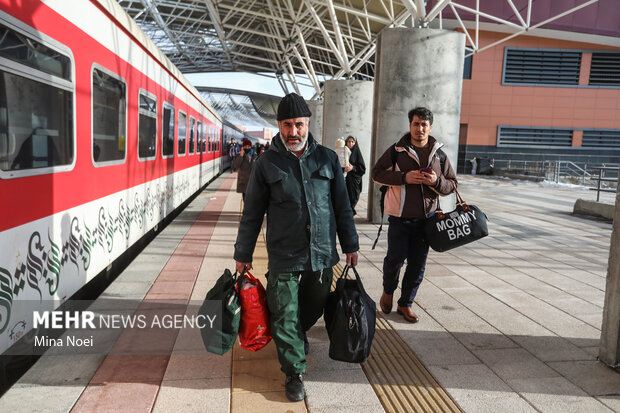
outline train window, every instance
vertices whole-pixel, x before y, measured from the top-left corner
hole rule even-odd
[[[208,136],[208,129],[206,125],[203,125],[203,138],[202,142],[203,148],[203,152],[208,152],[207,144]]]
[[[212,153],[215,149],[214,148],[214,132],[212,128],[209,128],[209,142],[210,150]]]
[[[139,108],[138,131],[138,155],[140,160],[154,159],[156,152],[157,118],[157,102],[155,96],[143,90],[139,91]]]
[[[0,23],[0,56],[51,75],[59,77],[63,79],[71,81],[71,61],[69,57],[43,44],[39,41],[16,31]]]
[[[208,142],[209,138],[209,129],[206,124],[203,127],[203,148],[204,152],[209,152]]]
[[[101,68],[94,68],[92,72],[92,80],[93,84],[92,93],[92,134],[93,138],[92,149],[92,159],[96,164],[105,163],[122,163],[125,157],[126,151],[126,84],[119,77],[108,72]]]
[[[186,150],[187,130],[187,115],[183,112],[179,110],[178,119],[179,124],[178,127],[178,155],[182,156],[185,155]]]
[[[198,121],[197,124],[197,153],[204,152],[203,143],[203,133],[202,122]]]
[[[163,110],[163,116],[162,149],[162,153],[163,157],[168,157],[173,156],[174,152],[174,143],[175,121],[174,115],[175,111],[173,106],[167,103],[164,103]]]
[[[205,126],[205,143],[207,152],[210,152],[211,150],[211,131],[209,127],[207,126]]]
[[[204,129],[204,133],[203,136],[204,136],[202,144],[204,148],[204,151],[207,152],[211,151],[211,148],[208,146],[211,142],[209,140],[211,137],[211,135],[209,135],[210,129],[205,125]]]
[[[189,142],[189,146],[188,153],[190,154],[194,154],[195,152],[194,144],[195,130],[195,120],[194,118],[190,116],[190,121]]]
[[[61,45],[49,46],[42,43],[48,42],[47,38],[36,40],[28,33],[12,29],[0,23],[0,178],[10,178],[71,170],[75,161],[74,115],[74,87],[72,83],[70,51],[59,52],[67,48]]]

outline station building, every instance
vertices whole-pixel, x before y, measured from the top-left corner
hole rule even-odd
[[[471,170],[470,160],[475,157],[492,159],[497,164],[504,164],[508,161],[571,162],[582,168],[620,163],[620,23],[618,2],[601,1],[529,33],[524,33],[466,58],[464,73],[459,144],[459,172]],[[506,27],[489,23],[480,23],[479,45],[483,47],[498,42],[511,34]]]

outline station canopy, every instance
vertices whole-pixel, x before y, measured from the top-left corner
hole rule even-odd
[[[582,34],[610,39],[617,44],[620,31],[618,27],[617,0],[325,0],[118,0],[120,4],[142,29],[183,73],[236,72],[258,73],[277,78],[284,91],[299,91],[299,84],[314,87],[316,97],[321,95],[322,80],[343,78],[369,80],[374,79],[374,58],[377,36],[385,27],[428,27],[460,30],[466,33],[467,55],[475,54],[502,42],[478,44],[478,31],[483,30],[505,32],[505,40],[523,34],[547,36],[543,32]],[[408,53],[404,44],[396,53]]]

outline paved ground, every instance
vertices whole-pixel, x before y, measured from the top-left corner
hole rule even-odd
[[[461,176],[460,182],[461,193],[468,202],[477,205],[488,214],[490,235],[479,242],[444,253],[431,252],[425,280],[415,301],[422,321],[415,325],[404,324],[397,315],[389,315],[395,328],[463,410],[471,412],[524,411],[620,411],[620,375],[597,361],[606,273],[610,244],[611,224],[605,221],[571,215],[576,198],[595,199],[595,192],[580,188],[479,177]],[[362,250],[366,279],[378,280],[369,284],[375,298],[380,296],[381,261],[385,253],[386,240],[383,236],[375,251],[369,250],[376,231],[374,226],[359,221],[358,230],[366,236]]]
[[[478,206],[488,214],[490,235],[479,242],[444,253],[430,252],[426,278],[418,295],[415,308],[422,320],[411,325],[393,312],[386,319],[465,412],[577,412],[620,411],[620,374],[596,361],[600,332],[611,227],[609,222],[570,214],[576,198],[594,199],[595,194],[584,189],[481,177],[461,176],[461,192],[467,201]],[[380,404],[360,366],[333,362],[326,355],[328,343],[324,327],[319,323],[309,334],[311,350],[306,378],[308,396],[304,406],[283,401],[282,380],[263,392],[249,390],[258,382],[235,385],[232,353],[222,357],[204,353],[199,338],[180,333],[170,357],[150,357],[139,364],[113,363],[99,355],[43,357],[0,401],[0,411],[117,411],[130,409],[134,411],[303,411],[318,412],[381,411]],[[136,259],[103,295],[144,297],[150,294],[180,294],[200,301],[225,267],[232,268],[232,247],[236,233],[240,196],[230,190],[230,181],[225,175],[213,187],[223,184],[224,190],[208,189]],[[381,267],[386,245],[385,231],[375,251],[370,249],[378,228],[366,221],[363,195],[356,220],[361,242],[359,270],[369,294],[378,302],[381,292]],[[277,371],[277,367],[263,362],[253,362],[257,369]],[[208,244],[198,237],[208,229]]]

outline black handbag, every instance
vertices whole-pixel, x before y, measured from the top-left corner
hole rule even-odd
[[[205,320],[211,320],[215,316],[213,326],[208,322],[203,322],[204,327],[201,330],[201,334],[205,347],[209,352],[221,355],[232,349],[238,334],[241,316],[241,311],[239,295],[237,285],[243,278],[243,273],[238,277],[236,271],[234,275],[226,268],[224,273],[220,276],[215,285],[207,294],[203,303],[199,309],[198,315],[203,316]]]
[[[328,295],[324,312],[324,318],[327,331],[330,340],[329,357],[335,360],[354,363],[364,362],[369,356],[375,331],[376,311],[376,304],[365,291],[358,273],[353,267],[355,279],[346,279],[350,267],[346,266],[336,283],[336,289]]]
[[[482,238],[488,235],[487,220],[487,215],[476,206],[467,204],[455,188],[457,203],[455,210],[447,213],[443,213],[440,206],[433,216],[426,219],[424,230],[427,241],[432,249],[439,252],[443,252],[472,242]]]

